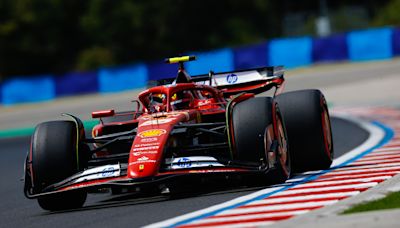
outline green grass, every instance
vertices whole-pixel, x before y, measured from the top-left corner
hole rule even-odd
[[[376,200],[369,202],[357,205],[344,211],[342,214],[346,214],[362,212],[377,210],[388,209],[400,208],[400,192],[394,192],[381,199]]]

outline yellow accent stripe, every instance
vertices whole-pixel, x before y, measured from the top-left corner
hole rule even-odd
[[[190,60],[190,56],[184,56],[180,57],[177,57],[169,58],[169,63],[172,63],[185,62]]]

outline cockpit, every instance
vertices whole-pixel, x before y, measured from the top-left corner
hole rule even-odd
[[[195,87],[193,88],[179,89],[175,89],[171,90],[167,89],[163,91],[151,92],[150,90],[148,93],[141,96],[141,100],[145,107],[147,111],[153,113],[153,112],[172,111],[194,109],[204,109],[217,108],[221,107],[214,91],[205,88],[201,88]]]

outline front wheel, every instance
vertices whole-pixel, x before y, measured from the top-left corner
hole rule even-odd
[[[33,187],[35,193],[44,193],[48,187],[69,177],[78,172],[85,166],[84,161],[79,153],[85,151],[80,151],[78,134],[79,134],[75,123],[71,121],[52,121],[39,124],[36,128],[31,141],[31,152]],[[85,202],[87,193],[83,191],[76,191],[72,191],[57,193],[46,196],[39,197],[38,202],[41,207],[46,210],[60,210],[81,207]]]

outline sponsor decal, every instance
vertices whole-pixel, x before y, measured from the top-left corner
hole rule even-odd
[[[142,165],[139,165],[139,171],[143,171],[144,169],[144,164],[140,164]]]
[[[198,102],[198,106],[203,106],[209,104],[213,103],[212,102],[211,100],[203,100],[205,101],[200,101]]]
[[[237,82],[238,81],[238,77],[237,75],[232,73],[233,74],[228,74],[226,78],[226,80],[229,84],[233,84]]]
[[[164,124],[172,122],[172,121],[176,119],[174,118],[162,118],[158,119],[148,120],[144,122],[141,124],[139,125],[142,126],[157,125]]]
[[[141,143],[145,143],[158,141],[158,138],[154,137],[150,137],[146,138],[142,138],[140,141]]]
[[[143,161],[137,161],[129,163],[129,165],[133,165],[147,163],[156,163],[156,160],[147,160]]]
[[[86,170],[81,173],[81,177],[77,178],[73,183],[77,183],[85,181],[93,180],[111,177],[115,177],[120,176],[120,166],[116,164],[117,165],[108,165],[92,168],[90,168]]]
[[[162,135],[166,133],[166,130],[162,129],[150,129],[152,130],[148,130],[138,133],[139,137],[143,138],[152,137],[157,137]]]
[[[160,144],[157,142],[153,142],[155,143],[149,143],[139,144],[135,144],[134,147],[141,147],[156,146]]]
[[[187,168],[191,167],[191,160],[188,158],[187,158],[183,157],[185,158],[180,158],[177,163],[178,166],[183,168]]]
[[[113,175],[115,171],[113,167],[107,167],[103,169],[101,175],[102,177],[106,177],[113,176]]]
[[[236,172],[239,170],[231,169],[223,169],[213,170],[209,169],[211,170],[190,170],[187,172],[192,173],[209,173],[224,172]]]
[[[132,151],[134,152],[139,151],[154,150],[158,150],[159,148],[159,146],[147,146],[149,147],[144,147],[134,148]]]
[[[143,156],[139,158],[138,157],[137,161],[145,161],[149,160],[149,158],[145,156]]]
[[[137,156],[135,157],[147,154],[156,154],[159,152],[157,151],[142,151],[140,152],[135,152],[134,151],[133,156]]]

